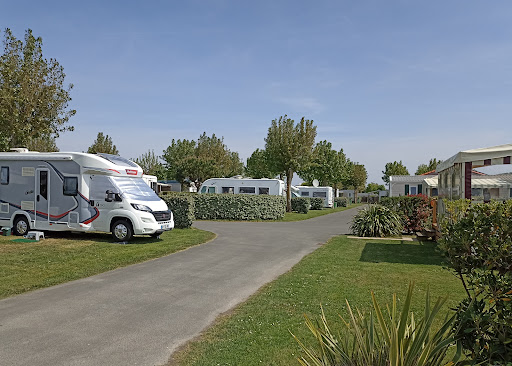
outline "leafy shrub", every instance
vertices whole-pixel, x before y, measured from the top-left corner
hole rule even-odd
[[[376,237],[399,236],[402,230],[402,223],[400,217],[393,211],[382,205],[369,205],[358,212],[354,217],[351,226],[351,230],[355,235],[363,237]]]
[[[310,200],[311,207],[309,208],[312,210],[320,210],[322,209],[324,205],[324,201],[322,198],[316,197],[311,197]]]
[[[453,270],[460,279],[466,290],[467,298],[461,302],[457,313],[456,326],[464,330],[459,335],[466,353],[477,363],[493,364],[511,362],[512,358],[512,201],[475,204],[469,205],[464,200],[452,205],[448,210],[455,208],[450,219],[443,220],[440,248]]]
[[[381,204],[396,212],[401,216],[403,223],[403,232],[411,233],[424,230],[431,226],[432,209],[429,198],[425,195],[419,194],[420,195],[415,195],[396,197],[383,197],[381,200]]]
[[[310,208],[310,198],[306,197],[293,197],[291,200],[292,211],[296,211],[295,212],[307,214]]]
[[[334,200],[335,203],[337,203],[337,206],[340,207],[347,207],[348,203],[348,198],[346,197],[335,197]]]
[[[242,220],[252,220],[256,219],[267,220],[274,220],[283,218],[286,210],[286,199],[281,196],[259,195],[231,194],[194,194],[195,214],[196,219],[202,219],[206,220],[215,219]]]
[[[305,355],[298,359],[299,363],[305,366],[371,365],[382,366],[392,365],[411,366],[435,366],[448,364],[446,359],[450,347],[456,342],[450,331],[453,321],[453,317],[447,320],[436,330],[432,325],[434,320],[439,313],[446,299],[439,298],[431,307],[429,291],[427,290],[423,319],[418,319],[410,310],[413,288],[411,283],[400,314],[397,310],[397,297],[394,293],[392,307],[385,316],[372,291],[373,312],[366,314],[352,310],[348,301],[346,302],[349,315],[348,321],[342,320],[341,324],[344,331],[341,336],[332,331],[322,309],[321,320],[314,322],[305,316],[307,326],[316,339],[316,344],[307,346],[294,336]],[[460,356],[457,352],[452,361],[457,362]]]
[[[188,195],[172,195],[168,194],[161,197],[166,203],[169,209],[173,212],[175,227],[178,228],[187,228],[191,226],[193,222],[195,217],[194,212],[194,201],[192,196]]]

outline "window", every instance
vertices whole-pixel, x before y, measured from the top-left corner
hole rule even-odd
[[[216,193],[215,188],[216,187],[208,187],[208,193]]]
[[[305,191],[302,191],[301,194],[302,197],[309,197],[309,192]]]
[[[2,185],[6,185],[9,184],[9,167],[1,167],[0,176],[0,182]]]
[[[40,183],[39,192],[42,197],[47,200],[48,198],[48,171],[40,171]]]
[[[269,195],[269,188],[267,187],[259,187],[259,194],[262,195]]]
[[[202,187],[200,192],[202,193],[206,193],[206,191],[207,187],[205,186]]]
[[[325,192],[313,192],[313,197],[327,198],[325,197],[327,197],[327,193]]]
[[[222,187],[222,193],[229,194],[234,194],[234,187]]]
[[[76,196],[78,192],[78,178],[76,177],[66,177],[64,178],[63,187],[63,194],[67,196]]]
[[[239,189],[239,193],[242,194],[255,194],[255,187],[240,187]]]
[[[408,194],[412,195],[416,195],[417,193],[417,186],[410,186],[410,193]]]

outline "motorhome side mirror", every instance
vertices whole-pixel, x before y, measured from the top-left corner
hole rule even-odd
[[[107,190],[106,193],[105,201],[107,202],[111,202],[114,201],[115,197],[115,195],[111,190]]]

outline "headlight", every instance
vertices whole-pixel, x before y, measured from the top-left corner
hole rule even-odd
[[[133,204],[132,202],[131,206],[137,210],[149,212],[153,212],[152,211],[148,206],[140,204]]]

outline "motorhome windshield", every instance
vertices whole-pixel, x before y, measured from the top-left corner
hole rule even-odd
[[[115,177],[111,177],[112,181],[117,187],[122,196],[132,200],[147,201],[160,201],[160,199],[150,187],[146,184],[142,178],[131,178]]]

